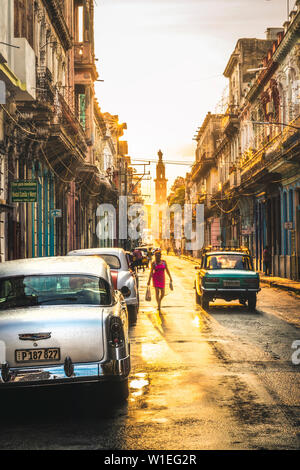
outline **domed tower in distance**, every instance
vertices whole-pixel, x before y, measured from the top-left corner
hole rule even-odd
[[[156,177],[155,182],[156,204],[159,205],[163,205],[167,203],[167,180],[165,177],[165,163],[164,165],[162,158],[163,154],[160,149],[158,153],[159,160],[156,166]]]

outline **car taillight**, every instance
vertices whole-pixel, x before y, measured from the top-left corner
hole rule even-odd
[[[258,282],[258,279],[246,279],[245,282],[247,285],[253,286],[257,286]]]
[[[205,282],[208,283],[219,283],[219,278],[205,278]]]
[[[116,317],[117,318],[112,318],[110,325],[110,344],[115,347],[117,347],[121,346],[124,342],[124,334],[123,329],[122,322],[120,318]]]

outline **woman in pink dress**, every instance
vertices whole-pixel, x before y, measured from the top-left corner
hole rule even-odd
[[[172,279],[166,261],[161,259],[161,251],[156,249],[155,254],[155,260],[156,261],[152,262],[151,269],[148,281],[148,286],[150,286],[151,278],[153,279],[153,285],[155,289],[158,308],[160,312],[161,304],[162,300],[165,294],[165,270],[170,278],[170,286],[172,289]]]

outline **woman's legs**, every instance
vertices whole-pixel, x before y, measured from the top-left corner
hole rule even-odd
[[[158,309],[160,309],[160,289],[156,287],[155,288],[156,298]]]
[[[158,310],[160,310],[161,306],[161,302],[165,294],[165,289],[163,288],[164,289],[159,288],[155,288],[156,295],[156,299],[158,307]]]

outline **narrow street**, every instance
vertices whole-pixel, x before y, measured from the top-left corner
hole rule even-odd
[[[127,403],[107,406],[107,397],[103,397],[99,390],[91,396],[89,389],[79,391],[71,387],[65,391],[14,393],[5,399],[0,427],[0,449],[141,449],[150,450],[173,449],[184,450],[213,449],[298,449],[300,441],[300,366],[292,364],[293,342],[300,339],[299,298],[271,288],[263,288],[259,295],[257,312],[253,313],[235,303],[225,305],[218,301],[206,312],[195,304],[193,284],[195,270],[193,263],[170,256],[167,260],[173,277],[175,290],[164,297],[161,315],[156,312],[154,299],[150,302],[144,302],[145,288],[149,271],[140,274],[140,289],[141,305],[137,323],[131,327],[132,370],[130,380],[130,395]]]

